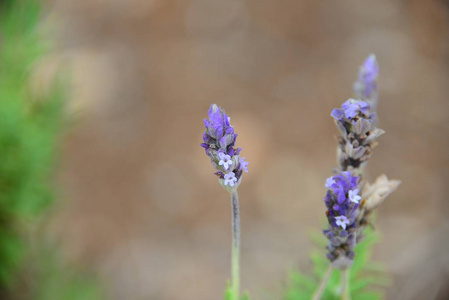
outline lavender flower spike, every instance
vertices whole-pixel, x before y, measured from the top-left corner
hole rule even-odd
[[[328,251],[328,257],[331,261],[334,268],[343,269],[349,268],[352,264],[354,256],[354,248],[356,244],[357,228],[357,217],[359,213],[359,201],[361,198],[358,194],[358,188],[360,178],[352,175],[350,171],[344,171],[339,174],[326,179],[326,183],[333,182],[332,185],[327,185],[328,190],[324,201],[327,209],[326,214],[329,224],[329,228],[323,232],[330,242],[327,247]]]
[[[247,168],[248,164],[243,157],[239,158],[240,148],[234,148],[237,136],[230,122],[230,118],[226,114],[223,109],[213,103],[209,108],[208,115],[209,118],[204,120],[206,130],[203,134],[203,142],[201,145],[205,150],[211,161],[213,166],[217,171],[215,174],[219,177],[219,183],[231,194],[232,218],[232,283],[229,291],[232,300],[240,300],[239,288],[240,250],[240,228],[239,205],[237,189],[240,184],[242,179],[243,171],[248,172]]]
[[[341,134],[339,137],[339,145],[337,154],[339,166],[341,170],[350,170],[362,175],[365,166],[372,153],[372,149],[377,145],[376,139],[385,132],[381,129],[377,128],[374,124],[374,114],[371,113],[371,106],[367,102],[355,99],[350,99],[343,103],[341,108],[334,109],[331,115],[335,120],[335,122]]]
[[[234,147],[236,141],[237,135],[234,131],[233,127],[230,123],[230,118],[225,114],[224,110],[215,104],[212,104],[209,109],[208,114],[209,119],[205,119],[204,122],[206,130],[203,135],[203,143],[200,145],[205,149],[206,153],[210,158],[213,166],[217,171],[215,174],[219,177],[219,181],[224,188],[230,192],[236,191],[242,179],[243,171],[248,172],[247,167],[249,163],[239,156],[241,149]]]

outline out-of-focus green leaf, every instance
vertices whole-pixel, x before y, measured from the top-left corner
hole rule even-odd
[[[355,251],[356,254],[353,266],[350,271],[350,281],[349,286],[352,300],[363,300],[368,299],[377,300],[383,298],[382,288],[390,284],[390,278],[386,272],[386,268],[380,263],[370,261],[373,246],[379,239],[379,235],[368,229],[364,240],[357,245]],[[311,300],[329,266],[329,262],[325,256],[324,250],[311,253],[311,259],[313,271],[313,275],[308,275],[299,271],[294,271],[290,273],[287,287],[284,297],[285,300]],[[338,270],[333,270],[321,299],[329,300],[340,299],[340,291],[341,275]],[[314,242],[322,247],[325,242],[325,238],[321,235],[322,242],[318,239],[318,235],[314,234]]]
[[[59,140],[63,125],[62,118],[63,113],[62,106],[66,88],[63,82],[56,80],[45,91],[35,92],[32,87],[33,71],[49,49],[49,43],[43,40],[41,30],[41,1],[33,0],[1,0],[0,5],[0,186],[0,293],[10,295],[14,287],[20,286],[18,293],[31,299],[46,300],[58,299],[79,300],[88,300],[99,299],[99,294],[94,282],[87,276],[82,275],[55,258],[57,250],[42,250],[38,247],[39,241],[34,240],[31,248],[30,241],[31,229],[37,226],[39,220],[44,219],[53,200],[52,179]],[[19,286],[16,279],[26,277]]]

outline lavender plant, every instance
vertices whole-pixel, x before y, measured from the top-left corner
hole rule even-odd
[[[372,154],[372,150],[376,147],[378,138],[386,132],[377,127],[378,121],[376,111],[379,99],[377,86],[378,70],[378,65],[374,55],[370,55],[360,68],[358,79],[354,85],[355,99],[350,99],[344,102],[341,107],[333,110],[331,114],[340,133],[338,137],[337,159],[338,165],[334,170],[334,175],[326,179],[325,185],[327,192],[324,199],[328,224],[328,228],[324,230],[324,234],[328,241],[327,248],[327,257],[331,263],[322,275],[322,281],[311,298],[316,299],[321,299],[334,269],[341,272],[340,288],[336,292],[342,300],[351,298],[349,273],[357,257],[355,250],[357,244],[365,238],[365,230],[367,226],[372,225],[372,216],[374,211],[385,199],[392,192],[397,188],[400,182],[396,180],[389,180],[385,175],[381,175],[373,184],[366,183],[363,176],[368,161]]]
[[[209,120],[204,118],[204,122],[206,130],[203,135],[203,142],[201,145],[210,159],[213,166],[217,171],[215,174],[223,188],[229,192],[231,198],[232,214],[232,277],[231,286],[227,288],[225,295],[225,300],[236,300],[240,299],[239,285],[240,233],[239,201],[237,189],[241,183],[243,172],[248,172],[247,167],[249,163],[245,161],[245,158],[238,156],[242,148],[234,148],[237,136],[230,123],[230,119],[226,114],[223,109],[213,103],[209,109],[208,114]],[[245,294],[244,299],[248,299]]]

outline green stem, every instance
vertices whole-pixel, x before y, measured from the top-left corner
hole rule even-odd
[[[351,299],[349,287],[349,269],[347,269],[341,271],[342,277],[341,276],[342,292],[342,300],[349,300]]]
[[[331,274],[333,269],[332,266],[333,265],[330,265],[323,278],[321,282],[319,287],[315,293],[313,297],[313,300],[320,300],[324,291]]]
[[[233,300],[239,300],[239,282],[240,262],[239,264],[240,256],[240,224],[239,207],[239,203],[237,191],[231,192],[232,217],[232,288]]]

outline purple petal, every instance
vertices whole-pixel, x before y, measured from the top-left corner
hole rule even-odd
[[[220,139],[219,143],[221,148],[226,148],[231,144],[233,143],[234,139],[232,134],[226,134]]]
[[[359,105],[356,103],[351,103],[348,108],[344,109],[344,111],[346,118],[351,119],[349,118],[353,118],[358,115],[358,114],[360,110]]]
[[[371,54],[365,61],[362,68],[363,68],[363,76],[365,80],[365,83],[369,83],[377,79],[379,73],[379,69],[378,64],[376,58],[374,54]]]
[[[331,112],[331,116],[335,119],[337,120],[341,120],[344,116],[343,110],[337,108],[335,109]]]
[[[367,102],[361,101],[357,104],[359,104],[360,111],[364,114],[367,115],[369,111],[370,107],[370,106]]]
[[[349,99],[343,103],[342,106],[343,110],[344,110],[348,109],[351,104],[351,99]]]

